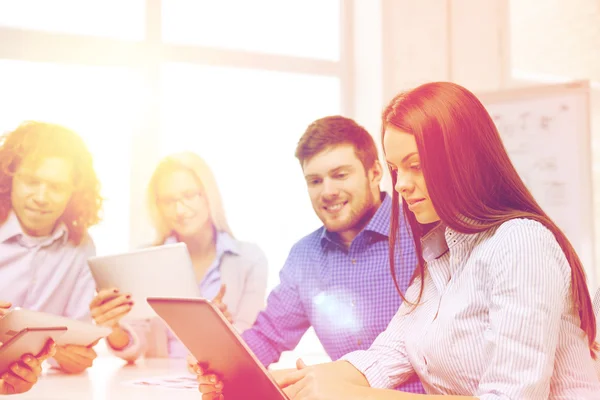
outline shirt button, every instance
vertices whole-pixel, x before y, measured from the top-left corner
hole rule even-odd
[[[356,259],[352,259],[352,264],[356,264]]]
[[[362,345],[362,340],[358,339],[357,341],[357,345],[360,346]]]

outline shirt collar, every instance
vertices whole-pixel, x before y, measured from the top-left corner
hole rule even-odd
[[[222,231],[224,232],[217,232],[216,239],[216,259],[220,259],[221,256],[226,253],[231,253],[236,255],[240,254],[239,244],[229,233]],[[178,242],[176,236],[172,235],[165,240],[164,244],[170,244]]]
[[[426,234],[421,239],[422,254],[425,262],[429,262],[440,257],[450,249],[445,237],[446,227],[444,223],[440,222]]]
[[[11,210],[5,222],[0,227],[0,243],[4,243],[14,238],[17,238],[18,242],[22,245],[29,248],[35,247],[39,245],[44,246],[51,244],[60,239],[62,244],[65,244],[68,239],[68,231],[64,223],[60,222],[51,235],[41,238],[33,237],[24,233],[17,217],[13,210]]]
[[[380,192],[381,199],[381,203],[377,210],[366,226],[365,226],[361,232],[370,232],[384,236],[389,238],[390,226],[390,221],[392,201],[391,196],[384,192]],[[321,244],[324,245],[328,243],[338,243],[339,241],[336,235],[326,230],[325,227],[321,227]],[[402,209],[399,210],[402,214]],[[402,221],[402,216],[399,217]]]
[[[449,227],[441,221],[425,235],[421,239],[422,252],[424,261],[429,262],[440,257],[453,247],[465,241],[471,241],[478,237],[480,233],[469,234],[459,232]]]
[[[229,233],[225,232],[220,232],[217,234],[216,245],[216,249],[217,257],[219,257],[226,253],[231,253],[236,255],[240,254],[239,244]]]

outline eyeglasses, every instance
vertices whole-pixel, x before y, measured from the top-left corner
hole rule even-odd
[[[53,199],[60,199],[66,196],[70,196],[74,190],[74,186],[72,184],[48,181],[48,180],[41,179],[35,176],[24,173],[16,173],[14,176],[19,184],[23,186],[28,193],[34,193],[38,191],[43,187],[47,190],[47,194]]]
[[[195,202],[201,198],[202,194],[196,190],[192,192],[186,192],[181,195],[177,197],[163,197],[158,199],[159,204],[166,210],[174,210],[177,204],[181,202],[181,204],[187,207],[191,207]]]

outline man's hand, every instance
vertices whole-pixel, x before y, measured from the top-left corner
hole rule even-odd
[[[214,374],[210,374],[203,368],[199,364],[193,355],[188,354],[187,359],[187,366],[190,373],[197,375],[197,379],[199,383],[199,390],[202,394],[202,400],[223,400],[224,398],[222,393],[223,383]]]
[[[228,321],[232,324],[234,323],[232,315],[228,310],[227,305],[223,302],[223,298],[226,292],[226,285],[222,284],[218,293],[214,299],[213,298],[212,302],[223,314]]]
[[[54,355],[55,351],[55,344],[50,338],[44,348],[36,357],[28,354],[22,356],[21,361],[13,363],[9,368],[0,378],[0,394],[15,394],[27,392],[36,383],[42,372],[42,363],[48,358]]]
[[[77,374],[92,366],[94,360],[97,356],[96,352],[90,347],[75,345],[66,345],[64,346],[58,346],[54,358],[59,364],[64,371],[70,374]]]
[[[0,301],[0,318],[1,318],[8,313],[10,308],[13,305],[9,302],[4,301]]]

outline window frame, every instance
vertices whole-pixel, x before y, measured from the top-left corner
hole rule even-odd
[[[161,86],[161,65],[171,62],[276,71],[338,77],[340,81],[340,101],[342,113],[350,117],[354,117],[354,67],[353,40],[354,36],[353,17],[353,1],[340,0],[340,58],[335,61],[225,49],[163,43],[161,36],[162,18],[161,13],[163,0],[145,0],[145,38],[140,41],[41,31],[0,26],[0,59],[61,64],[74,64],[84,66],[107,66],[126,67],[138,72],[149,88],[140,112],[146,117],[132,134],[131,175],[129,233],[129,247],[134,248],[148,242],[150,227],[143,208],[138,205],[144,204],[145,183],[160,154],[159,148],[161,132],[160,108]]]

